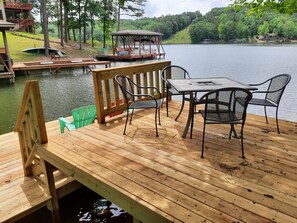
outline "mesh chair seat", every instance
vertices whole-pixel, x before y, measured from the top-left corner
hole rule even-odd
[[[157,108],[161,107],[162,103],[162,99],[157,99],[156,101],[152,100],[145,100],[132,102],[132,104],[128,107],[131,109],[143,109],[150,108],[154,108],[158,107]]]
[[[250,104],[263,106],[276,107],[277,107],[277,104],[269,101],[270,100],[263,99],[253,98],[250,102]]]
[[[211,124],[220,124],[224,123],[233,124],[239,124],[242,122],[241,115],[241,114],[236,115],[233,111],[229,110],[220,110],[219,112],[215,111],[208,112],[207,116],[206,123]],[[200,110],[200,112],[203,118],[205,119],[205,112],[204,110]]]

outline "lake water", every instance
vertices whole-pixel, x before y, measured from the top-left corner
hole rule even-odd
[[[288,120],[297,121],[297,45],[244,45],[215,44],[211,45],[165,45],[166,60],[171,60],[173,64],[180,65],[187,69],[192,77],[225,76],[244,83],[256,83],[261,82],[277,74],[284,73],[288,73],[292,75],[292,79],[285,92],[279,110],[279,118]],[[29,77],[21,76],[16,78],[16,83],[11,86],[7,80],[0,80],[0,134],[13,131],[23,93],[25,81],[33,79],[39,80],[46,121],[54,120],[61,116],[67,116],[71,115],[71,110],[78,107],[95,103],[93,88],[93,81],[91,73],[85,73],[80,69],[62,69],[60,74],[50,74],[49,71],[34,71]],[[263,115],[263,108],[249,106],[249,112]],[[124,65],[130,63],[116,62],[111,65],[116,66]],[[270,116],[274,116],[274,108],[268,111]]]

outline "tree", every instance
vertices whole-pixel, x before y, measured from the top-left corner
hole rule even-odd
[[[199,43],[201,42],[205,39],[214,39],[214,24],[210,23],[206,21],[200,21],[190,26],[189,30],[192,43]]]
[[[249,8],[249,13],[256,13],[261,16],[265,13],[265,12],[270,11],[278,12],[284,14],[290,14],[297,13],[297,1],[295,0],[252,0],[254,1],[246,0],[235,0],[233,4],[231,4],[231,6],[238,10],[242,9],[243,8]]]
[[[101,4],[103,5],[103,12],[100,14],[99,19],[100,23],[102,24],[103,36],[103,48],[106,48],[106,44],[107,38],[110,38],[110,34],[112,31],[112,29],[116,21],[116,8],[112,1],[108,0],[102,0]]]
[[[261,35],[266,36],[269,32],[269,23],[266,21],[264,21],[264,23],[258,27],[258,34]]]
[[[125,3],[121,3],[121,1],[119,0],[118,4],[117,23],[117,29],[119,32],[120,28],[120,19],[121,15],[125,15],[135,17],[139,17],[143,16],[144,12],[143,6],[144,8],[145,4],[145,2],[148,0],[125,0]]]
[[[47,13],[46,0],[41,0],[41,6],[42,22],[42,27],[44,35],[44,42],[45,56],[49,56],[49,51],[50,45],[49,41],[48,24],[48,17]]]

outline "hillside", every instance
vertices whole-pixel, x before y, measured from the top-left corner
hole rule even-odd
[[[168,40],[164,40],[163,43],[164,44],[191,44],[191,39],[189,33],[189,27],[186,27],[186,28],[180,31],[175,34],[170,38]]]

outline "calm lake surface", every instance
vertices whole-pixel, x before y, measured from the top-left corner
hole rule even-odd
[[[212,45],[165,45],[166,59],[172,61],[172,64],[180,65],[187,69],[192,77],[224,76],[234,79],[243,83],[256,83],[261,82],[275,75],[282,73],[287,73],[292,75],[292,79],[285,92],[279,110],[279,118],[293,121],[297,121],[297,45],[244,45],[214,44]],[[15,85],[10,85],[7,80],[0,80],[0,134],[13,131],[23,93],[25,81],[34,79],[39,80],[46,121],[57,119],[58,117],[71,115],[71,110],[78,107],[95,103],[95,99],[93,91],[93,81],[91,73],[83,73],[82,69],[62,69],[60,74],[50,74],[49,71],[35,71],[28,77],[23,76],[17,77]],[[248,110],[249,112],[263,115],[263,108],[259,108],[250,106]],[[111,66],[118,66],[128,64],[123,62],[115,62]],[[268,114],[274,117],[274,109],[269,109]],[[141,61],[139,63],[152,62],[150,61]]]

